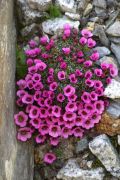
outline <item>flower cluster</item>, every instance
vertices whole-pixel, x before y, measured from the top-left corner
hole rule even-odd
[[[111,78],[115,77],[118,73],[113,64],[102,63],[99,67],[96,62],[99,60],[99,53],[93,50],[96,44],[95,40],[92,39],[93,34],[85,28],[80,33],[77,29],[72,29],[68,24],[64,26],[64,31],[62,36],[55,39],[49,39],[45,36],[41,37],[39,43],[33,40],[29,41],[29,49],[25,50],[26,57],[26,61],[28,68],[28,72],[24,79],[20,79],[17,83],[18,88],[17,95],[17,104],[20,108],[19,113],[14,116],[15,124],[19,127],[18,129],[17,138],[22,141],[28,141],[34,134],[35,141],[40,144],[46,142],[44,141],[49,140],[51,145],[56,146],[59,142],[60,138],[67,138],[71,136],[82,138],[86,130],[93,128],[100,120],[103,112],[108,104],[108,100],[103,97],[105,86],[111,82]],[[45,157],[45,161],[49,156],[52,162],[55,158],[50,153]]]

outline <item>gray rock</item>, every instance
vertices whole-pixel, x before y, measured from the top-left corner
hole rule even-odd
[[[115,101],[111,101],[109,106],[106,111],[115,119],[116,119],[120,118],[120,100],[113,100]]]
[[[93,5],[100,8],[105,9],[106,9],[107,6],[106,1],[107,0],[93,0]]]
[[[48,20],[42,23],[43,32],[44,32],[51,35],[58,34],[60,34],[63,30],[64,25],[66,24],[70,24],[71,26],[72,27],[77,28],[77,30],[80,24],[80,22],[78,21],[73,21],[69,19],[65,16],[61,17],[63,18],[56,18],[52,20]]]
[[[111,41],[116,44],[119,44],[120,46],[120,37],[109,37],[110,41]]]
[[[112,82],[105,88],[104,95],[106,97],[108,97],[112,99],[119,99],[120,97],[120,82],[115,80],[116,79],[112,79]]]
[[[26,26],[33,23],[40,22],[38,21],[42,20],[42,18],[47,16],[47,13],[45,12],[39,12],[35,10],[30,9],[26,1],[26,0],[25,1],[21,0],[17,0],[17,10],[19,22],[24,26]]]
[[[107,34],[111,36],[120,37],[120,30],[119,32],[120,26],[120,21],[117,21],[111,25],[106,31]]]
[[[57,175],[57,179],[66,180],[89,180],[87,179],[92,180],[103,180],[104,176],[104,172],[103,168],[99,168],[88,170],[84,170],[80,168],[79,167],[76,161],[77,160],[71,159],[70,159],[64,167],[59,171]]]
[[[102,16],[103,13],[104,15],[106,10],[102,8],[95,6],[95,11],[98,16]]]
[[[90,0],[80,0],[77,7],[80,13],[81,14],[86,8]]]
[[[88,4],[84,11],[83,16],[87,16],[92,10],[93,9],[93,5],[90,3],[88,3]]]
[[[73,20],[80,20],[80,15],[78,14],[67,12],[65,12],[65,15],[69,18]]]
[[[118,44],[116,44],[112,43],[111,45],[111,49],[112,51],[115,55],[119,64],[120,64],[120,45]]]
[[[109,139],[107,135],[103,134],[101,135],[100,135],[95,138],[89,143],[89,147],[91,151],[102,163],[105,167],[107,171],[109,171],[112,175],[116,177],[120,177],[120,164],[119,155],[117,153],[116,148],[115,150]]]
[[[88,145],[88,141],[86,137],[84,137],[84,138],[77,142],[76,149],[76,153],[79,153],[86,149],[87,149]]]
[[[97,25],[95,28],[95,33],[94,31],[95,35],[97,35],[98,36],[100,41],[104,46],[109,47],[110,42],[109,41],[108,37],[107,37],[103,27],[102,25]],[[97,18],[97,17],[96,16],[96,18]]]
[[[77,8],[76,4],[74,0],[56,0],[56,5],[60,7],[60,8],[63,12],[67,12],[76,13],[76,8]]]
[[[27,2],[29,6],[31,9],[35,9],[40,11],[44,11],[48,10],[48,9],[52,3],[52,0],[27,0]]]
[[[104,62],[104,63],[113,64],[117,69],[117,60],[115,58],[108,56],[104,56],[104,57],[99,59],[99,61],[97,61],[97,65],[98,63],[99,65]]]
[[[27,26],[20,31],[20,32],[23,37],[32,35],[40,31],[40,26],[38,24],[34,23],[32,24],[28,26]]]
[[[118,145],[120,145],[120,135],[118,135]]]
[[[92,50],[97,50],[100,56],[101,59],[103,57],[110,54],[111,53],[109,49],[103,46],[104,47],[99,46],[97,47],[96,47]]]

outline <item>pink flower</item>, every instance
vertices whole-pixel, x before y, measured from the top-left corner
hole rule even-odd
[[[41,91],[35,91],[34,98],[35,101],[38,101],[41,97],[41,93],[42,95]]]
[[[40,113],[39,112],[39,108],[37,106],[33,105],[32,105],[29,113],[29,117],[32,118],[38,118]]]
[[[69,29],[65,29],[64,32],[64,36],[68,38],[69,36],[70,38],[71,30]]]
[[[65,62],[61,62],[60,65],[61,70],[62,69],[66,69],[67,67],[67,63]]]
[[[56,105],[55,104],[52,108],[52,112],[53,116],[58,117],[62,116],[61,115],[61,107],[60,107]]]
[[[59,93],[57,97],[57,101],[62,102],[66,99],[65,98],[63,94],[61,93]]]
[[[65,55],[69,55],[71,50],[70,49],[69,47],[65,47],[67,48],[62,48],[62,50]]]
[[[56,138],[61,135],[61,130],[60,126],[56,125],[51,125],[49,128],[49,135],[55,138]]]
[[[44,100],[45,102],[44,98],[40,97],[38,100],[38,105],[41,107],[45,107],[45,105]]]
[[[27,127],[23,127],[23,128],[18,129],[17,139],[24,142],[30,139],[32,135],[31,133],[31,129]]]
[[[75,125],[78,126],[82,126],[83,122],[83,118],[82,118],[79,116],[78,115],[75,121]]]
[[[60,80],[64,80],[66,77],[66,73],[63,71],[59,71],[58,74],[58,79]]]
[[[17,99],[16,103],[19,107],[23,107],[24,105],[24,103],[23,103],[21,98],[20,98],[18,99]]]
[[[21,79],[22,80],[17,81],[17,86],[18,84],[19,89],[25,89],[26,87],[26,81]]]
[[[32,119],[31,118],[30,123],[35,129],[39,129],[41,123],[41,119],[37,118],[36,119]]]
[[[64,123],[63,116],[62,116],[58,118],[58,125],[61,125],[59,126],[64,125]]]
[[[30,66],[28,67],[33,66],[33,61],[30,57],[28,60],[27,58],[27,65]]]
[[[93,34],[91,33],[92,32],[87,29],[83,29],[81,32],[82,36],[86,37],[84,38],[89,38],[93,36]]]
[[[86,129],[90,129],[94,127],[94,123],[91,119],[88,119],[84,120],[84,121],[82,125],[82,127]]]
[[[34,88],[34,89],[38,91],[43,89],[43,87],[44,87],[42,82],[36,82],[36,84],[35,82],[33,86]]]
[[[80,58],[84,56],[83,52],[82,51],[78,51],[80,52],[77,52],[77,57]]]
[[[113,78],[114,77],[118,75],[118,69],[116,67],[112,67],[111,69],[110,67],[110,74]]]
[[[75,70],[75,75],[79,77],[80,77],[84,74],[78,69]]]
[[[85,110],[90,113],[94,112],[94,107],[92,103],[88,103],[90,104],[85,104]]]
[[[101,66],[102,70],[107,70],[109,68],[109,64],[103,62],[102,64],[101,62]]]
[[[65,24],[64,26],[64,30],[66,30],[71,29],[71,28],[70,24]]]
[[[66,139],[69,137],[70,133],[71,130],[69,128],[65,127],[62,128],[61,136]]]
[[[41,135],[45,135],[49,133],[49,128],[47,124],[41,124],[39,128],[39,132]]]
[[[77,83],[77,79],[75,75],[76,74],[70,74],[69,76],[70,82],[76,84]]]
[[[112,80],[109,76],[106,80],[106,83],[109,84],[113,81]]]
[[[94,92],[96,91],[92,91],[90,94],[90,97],[91,101],[95,101],[98,100],[98,95]]]
[[[54,72],[54,69],[53,68],[49,68],[48,73],[48,74],[53,76]]]
[[[76,113],[69,112],[65,112],[63,116],[64,121],[72,121],[76,119]]]
[[[92,62],[91,60],[88,60],[83,63],[86,68],[91,67],[93,63]]]
[[[98,95],[96,96],[103,96],[104,92],[104,89],[102,88],[98,88],[94,90],[96,91],[94,92]]]
[[[25,81],[31,80],[32,76],[31,74],[27,74],[25,77]]]
[[[26,91],[24,90],[18,90],[17,93],[18,98],[19,97],[23,97],[26,93]]]
[[[22,102],[25,104],[33,104],[34,101],[33,96],[26,93],[22,98]]]
[[[41,75],[37,73],[36,73],[32,76],[32,80],[35,82],[39,82],[41,79]]]
[[[89,79],[87,79],[86,78],[85,83],[88,87],[93,87],[94,85],[94,81]]]
[[[103,73],[104,72],[100,69],[95,69],[94,72],[96,76],[101,77]]]
[[[78,114],[82,117],[80,118],[87,119],[89,117],[90,113],[91,112],[87,109],[82,109],[78,111]]]
[[[32,80],[28,80],[27,82],[27,86],[29,89],[33,89],[33,81]]]
[[[77,109],[76,103],[74,102],[68,102],[68,103],[65,108],[66,111],[69,112],[67,111],[71,112],[75,112]]]
[[[49,87],[50,91],[55,91],[57,89],[58,85],[58,83],[56,82],[52,82],[54,83],[51,83]]]
[[[79,127],[77,127],[73,129],[73,135],[76,137],[82,138],[83,136],[84,130]]]
[[[56,159],[56,158],[55,154],[51,153],[46,153],[44,157],[44,162],[48,164],[52,164]]]
[[[28,68],[28,72],[31,74],[33,74],[37,72],[37,68],[34,66],[32,66]]]
[[[88,92],[84,92],[81,97],[81,101],[82,99],[84,103],[90,103],[90,94]]]
[[[40,62],[35,65],[36,69],[40,71],[44,71],[47,67],[47,65],[45,63],[41,61],[42,62]]]
[[[46,99],[45,99],[44,103],[46,107],[49,107],[52,103],[52,99],[48,98]]]
[[[85,45],[87,43],[87,39],[85,37],[81,37],[79,41],[81,45]]]
[[[68,100],[68,101],[72,102],[76,101],[77,97],[77,95],[75,94],[70,95],[68,98],[67,96]]]
[[[89,48],[93,48],[96,44],[96,42],[91,38],[89,38],[87,44]]]
[[[47,118],[48,114],[47,109],[45,108],[39,108],[40,119],[41,118]]]
[[[43,136],[39,134],[39,136],[38,134],[35,138],[36,143],[41,144],[45,142],[46,138],[46,136]]]
[[[101,81],[99,80],[94,80],[94,86],[95,90],[96,88],[100,88],[104,86],[103,85]]]
[[[72,120],[68,121],[70,120],[67,121],[64,123],[65,127],[69,128],[70,129],[74,127],[75,125],[75,120],[71,121]]]
[[[73,86],[69,85],[68,85],[63,88],[64,94],[64,95],[68,97],[74,94],[75,92],[75,88]]]
[[[85,72],[85,78],[88,79],[92,78],[92,74],[93,75],[91,71],[89,70]]]
[[[93,61],[97,61],[99,58],[100,57],[98,52],[96,52],[92,53],[92,55],[90,57],[91,60]]]
[[[59,138],[50,137],[50,144],[54,146],[57,146],[59,143]]]
[[[28,116],[22,111],[21,110],[18,114],[14,115],[14,119],[16,124],[17,125],[21,127],[25,127],[27,124]]]
[[[91,118],[91,120],[94,124],[99,123],[100,119],[101,119],[101,115],[100,115],[95,112],[96,113],[91,114],[90,120]]]
[[[47,82],[48,84],[54,82],[54,77],[51,75],[47,77]]]
[[[86,60],[83,58],[78,58],[77,61],[77,63],[81,64],[82,63]]]
[[[48,38],[45,36],[44,36],[40,38],[40,42],[42,45],[46,45],[48,41]]]
[[[98,114],[102,114],[104,110],[104,102],[101,100],[97,101],[94,103],[94,105],[95,110]]]

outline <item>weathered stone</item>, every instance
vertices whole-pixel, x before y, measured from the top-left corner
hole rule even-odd
[[[120,100],[115,100],[109,103],[111,104],[108,106],[107,111],[112,117],[116,119],[119,118],[120,118]]]
[[[98,16],[102,16],[104,13],[106,16],[105,12],[106,10],[102,8],[95,6],[95,11]]]
[[[48,15],[47,14],[46,12],[40,12],[29,8],[28,3],[27,5],[26,0],[25,1],[23,0],[17,0],[17,11],[19,23],[20,23],[24,26],[37,22],[38,22]]]
[[[120,135],[118,135],[118,145],[120,145]]]
[[[1,113],[0,122],[0,180],[25,180],[27,179],[32,180],[33,178],[33,168],[34,164],[33,151],[33,147],[31,142],[21,143],[17,141],[16,136],[16,129],[13,118],[14,114],[14,109],[15,109],[14,105],[15,99],[15,65],[16,59],[15,61],[16,51],[16,36],[14,24],[13,11],[14,7],[13,0],[3,0],[5,1],[0,1],[0,78],[0,115]]]
[[[90,170],[84,170],[80,168],[79,167],[76,161],[77,160],[71,159],[70,159],[64,167],[59,171],[57,175],[57,179],[68,180],[89,180],[87,179],[92,180],[103,180],[104,176],[104,172],[103,168],[98,168]]]
[[[77,7],[80,13],[80,14],[84,11],[85,11],[86,8],[90,0],[80,0]]]
[[[69,18],[73,20],[80,20],[80,16],[81,15],[77,14],[66,12],[65,15]]]
[[[117,68],[117,62],[115,58],[113,57],[108,56],[104,56],[104,57],[99,59],[99,61],[95,62],[100,65],[101,63],[105,63],[112,64]]]
[[[110,97],[108,98],[115,99],[120,98],[120,82],[115,80],[116,79],[112,79],[112,82],[105,88],[104,95],[106,97]]]
[[[89,147],[91,151],[102,163],[105,167],[107,171],[109,171],[112,175],[116,177],[120,177],[120,161],[119,156],[116,150],[111,143],[107,135],[103,134],[101,135],[100,135],[95,138],[89,143]]]
[[[119,64],[120,64],[120,45],[118,44],[116,44],[112,43],[111,45],[111,49],[112,51],[115,55]]]
[[[98,51],[98,52],[100,56],[101,59],[103,57],[110,54],[111,53],[109,49],[103,46],[104,47],[98,46],[93,49],[94,50]]]
[[[90,3],[89,2],[85,10],[84,11],[83,15],[86,16],[92,11],[93,7],[94,6]]]
[[[48,10],[48,9],[52,3],[52,0],[27,0],[27,2],[29,6],[31,9],[35,9],[40,11],[44,11]]]
[[[90,31],[94,31],[95,26],[95,22],[88,22],[86,26],[86,28],[90,30]]]
[[[95,30],[94,34],[99,37],[100,42],[107,47],[108,47],[110,43],[108,38],[105,33],[104,29],[102,25],[97,25],[95,28]]]
[[[109,135],[112,136],[116,135],[120,133],[120,118],[116,118],[118,119],[112,117],[112,116],[109,115],[111,114],[105,113],[102,115],[102,118],[99,124],[96,125],[96,131],[99,133],[104,133]]]
[[[119,44],[120,46],[120,37],[109,37],[110,41],[111,41],[116,44]]]
[[[77,142],[76,149],[76,153],[79,153],[85,150],[86,148],[87,150],[88,145],[88,141],[86,137],[84,137],[84,138]]]
[[[120,21],[117,21],[111,25],[106,31],[107,34],[111,36],[120,37],[120,30],[119,32],[120,26]]]
[[[31,34],[31,36],[36,33],[40,31],[40,25],[39,25],[35,23],[32,24],[28,26],[27,26],[20,31],[22,36],[25,37],[26,36],[30,36]]]
[[[56,5],[60,7],[60,8],[63,12],[67,12],[76,13],[76,7],[77,7],[74,0],[56,0]]]
[[[63,30],[65,24],[70,24],[72,28],[73,27],[78,29],[79,23],[80,25],[79,21],[73,21],[69,19],[65,16],[61,17],[63,18],[56,18],[53,20],[48,20],[42,23],[42,27],[44,32],[48,34],[54,35],[55,34],[61,34],[61,33]]]
[[[94,0],[93,3],[94,6],[101,8],[106,9],[107,6],[106,1],[107,0]]]

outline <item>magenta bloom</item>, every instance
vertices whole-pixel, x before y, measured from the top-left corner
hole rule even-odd
[[[51,153],[46,153],[44,157],[44,162],[48,164],[52,164],[56,159],[56,158],[55,154]]]
[[[59,71],[58,74],[58,79],[60,80],[64,80],[66,77],[66,73],[63,71]]]
[[[83,58],[78,58],[77,61],[77,63],[81,64],[82,63],[86,60]]]
[[[92,74],[93,75],[91,71],[89,70],[85,72],[85,78],[88,79],[92,78]]]
[[[27,74],[25,77],[25,81],[27,81],[31,80],[32,76],[31,74]]]
[[[83,44],[83,46],[87,43],[87,39],[85,37],[81,37],[79,41],[82,46]]]
[[[70,24],[65,24],[64,26],[64,30],[66,30],[71,29],[71,28]]]
[[[45,135],[49,133],[49,128],[47,124],[41,124],[39,128],[39,132],[41,135]]]
[[[17,125],[21,127],[25,127],[27,123],[28,117],[23,111],[20,111],[18,114],[14,115],[14,119],[16,124]]]
[[[49,68],[48,73],[49,75],[53,75],[54,73],[54,69],[53,68]]]
[[[33,59],[29,58],[27,60],[27,65],[30,66],[28,67],[33,66]]]
[[[92,62],[91,60],[88,60],[83,63],[86,68],[91,67],[93,63]]]
[[[70,133],[71,130],[69,128],[65,127],[62,128],[61,136],[66,139],[69,137]]]
[[[33,47],[37,46],[37,42],[33,40],[30,40],[29,43],[30,48],[35,48]]]
[[[89,79],[87,79],[86,78],[85,83],[88,87],[93,87],[94,85],[94,81]]]
[[[112,80],[109,76],[106,80],[106,83],[109,84],[113,81]]]
[[[37,118],[36,119],[32,119],[31,118],[30,123],[35,129],[39,129],[41,123],[41,119]]]
[[[85,104],[85,110],[90,113],[94,112],[94,107],[92,103],[88,103],[90,104]]]
[[[39,108],[39,112],[40,118],[46,118],[48,116],[48,112],[46,108],[41,108],[43,107]]]
[[[82,51],[78,51],[80,52],[77,52],[77,57],[80,58],[84,56],[83,52]]]
[[[64,94],[64,95],[68,97],[74,94],[75,92],[75,88],[73,86],[69,85],[68,85],[63,88]]]
[[[29,89],[33,89],[33,84],[34,86],[33,81],[34,80],[28,80],[27,82],[27,86]]]
[[[47,82],[48,84],[54,82],[54,77],[51,75],[47,77]]]
[[[22,98],[22,102],[25,104],[33,104],[34,101],[33,96],[26,93]]]
[[[80,77],[84,74],[78,69],[75,70],[75,75],[79,77]]]
[[[57,101],[62,102],[66,99],[65,98],[63,94],[61,93],[59,93],[57,97]]]
[[[76,94],[72,94],[72,95],[68,97],[68,101],[72,102],[76,101],[77,97],[77,95]]]
[[[58,125],[61,125],[59,126],[64,125],[65,121],[64,123],[63,116],[62,116],[60,117],[59,117],[57,121]]]
[[[95,110],[98,114],[102,114],[104,110],[105,106],[104,108],[104,102],[105,101],[99,100],[95,102],[94,105]]]
[[[93,34],[91,33],[92,32],[87,29],[83,29],[81,32],[82,36],[86,37],[84,38],[89,38],[93,36]]]
[[[31,133],[31,129],[27,127],[23,127],[23,128],[18,129],[17,139],[24,142],[30,139],[32,135]]]
[[[22,80],[17,81],[17,86],[18,84],[19,89],[25,89],[26,87],[26,81],[21,79]]]
[[[99,58],[100,57],[98,52],[96,52],[92,53],[92,55],[90,57],[91,60],[93,61],[97,61]]]
[[[32,105],[29,113],[29,117],[32,119],[33,118],[38,118],[40,113],[39,112],[39,108],[36,106]]]
[[[75,120],[71,121],[72,120],[68,121],[70,120],[67,121],[64,123],[65,127],[70,128],[68,129],[72,129],[75,125]]]
[[[103,85],[101,81],[99,80],[94,80],[94,86],[95,90],[96,88],[100,88],[104,86]]]
[[[118,69],[116,67],[112,67],[111,69],[110,67],[110,74],[113,78],[114,77],[118,75]]]
[[[89,48],[93,48],[96,44],[96,42],[91,38],[89,38],[87,44]]]
[[[103,70],[107,70],[109,68],[109,64],[103,62],[102,64],[101,62],[101,67]]]
[[[98,88],[94,90],[96,91],[94,92],[98,95],[96,96],[103,96],[104,92],[104,89],[102,88]]]
[[[42,45],[46,45],[48,41],[48,38],[45,36],[44,36],[40,38],[40,42]]]
[[[91,119],[88,119],[84,120],[84,121],[82,125],[82,127],[86,129],[90,129],[94,127],[94,123]]]
[[[90,103],[90,94],[88,92],[84,92],[81,97],[81,100],[85,103]]]
[[[42,95],[41,91],[35,91],[34,98],[35,101],[38,101],[41,97],[41,93]]]
[[[96,113],[94,113],[90,115],[92,116],[90,117],[91,121],[95,124],[100,122],[101,117],[102,116]]]
[[[45,101],[44,103],[45,99],[40,97],[38,100],[38,105],[41,107],[45,107]]]
[[[37,63],[35,67],[36,67],[36,69],[40,71],[44,71],[47,67],[47,66],[44,62],[40,61],[42,62]]]
[[[76,74],[70,74],[69,76],[70,82],[76,84],[77,83],[77,79],[75,75]]]
[[[73,135],[76,137],[82,138],[83,136],[84,130],[79,127],[77,127],[73,129]]]
[[[49,135],[55,138],[56,138],[61,135],[61,130],[60,126],[55,125],[51,125],[49,128]]]
[[[64,36],[68,38],[69,36],[70,38],[71,30],[69,29],[65,29],[64,32]]]
[[[37,68],[34,66],[32,66],[28,68],[28,72],[31,74],[33,74],[37,72]]]
[[[36,73],[32,76],[32,80],[35,82],[39,82],[41,79],[41,75],[37,73]]]
[[[96,76],[101,77],[103,73],[104,72],[100,69],[95,69],[94,72]]]
[[[52,104],[52,99],[48,98],[46,98],[44,102],[44,104],[47,108],[48,107]]]
[[[76,103],[74,102],[68,102],[68,103],[65,108],[66,111],[69,112],[75,112],[77,109]]]
[[[67,48],[62,48],[62,50],[65,55],[69,55],[71,50],[70,49],[69,47],[65,47]]]
[[[55,104],[52,108],[52,112],[53,116],[58,117],[62,116],[61,115],[61,107],[60,107],[56,105]]]
[[[26,93],[26,91],[24,90],[18,90],[17,93],[18,98],[19,97],[23,97]]]
[[[78,126],[82,126],[83,122],[83,118],[82,118],[79,116],[78,115],[75,121],[75,125]]]
[[[89,117],[90,113],[91,112],[87,109],[82,109],[78,111],[78,114],[82,117],[80,118],[87,119]]]
[[[46,138],[46,136],[43,136],[39,134],[40,135],[37,135],[35,139],[36,143],[41,144],[45,142]]]
[[[65,62],[61,62],[60,65],[61,70],[62,69],[66,69],[67,67],[67,63]]]
[[[96,91],[93,91],[90,93],[90,97],[91,101],[95,101],[98,100],[98,94],[94,92]]]
[[[57,138],[51,137],[50,140],[50,144],[54,146],[57,146],[59,143],[59,138]]]
[[[54,83],[51,83],[49,87],[50,91],[55,91],[57,89],[58,85],[58,83],[56,82],[52,82]]]
[[[69,112],[65,112],[63,116],[64,121],[72,121],[76,119],[76,113]]]

